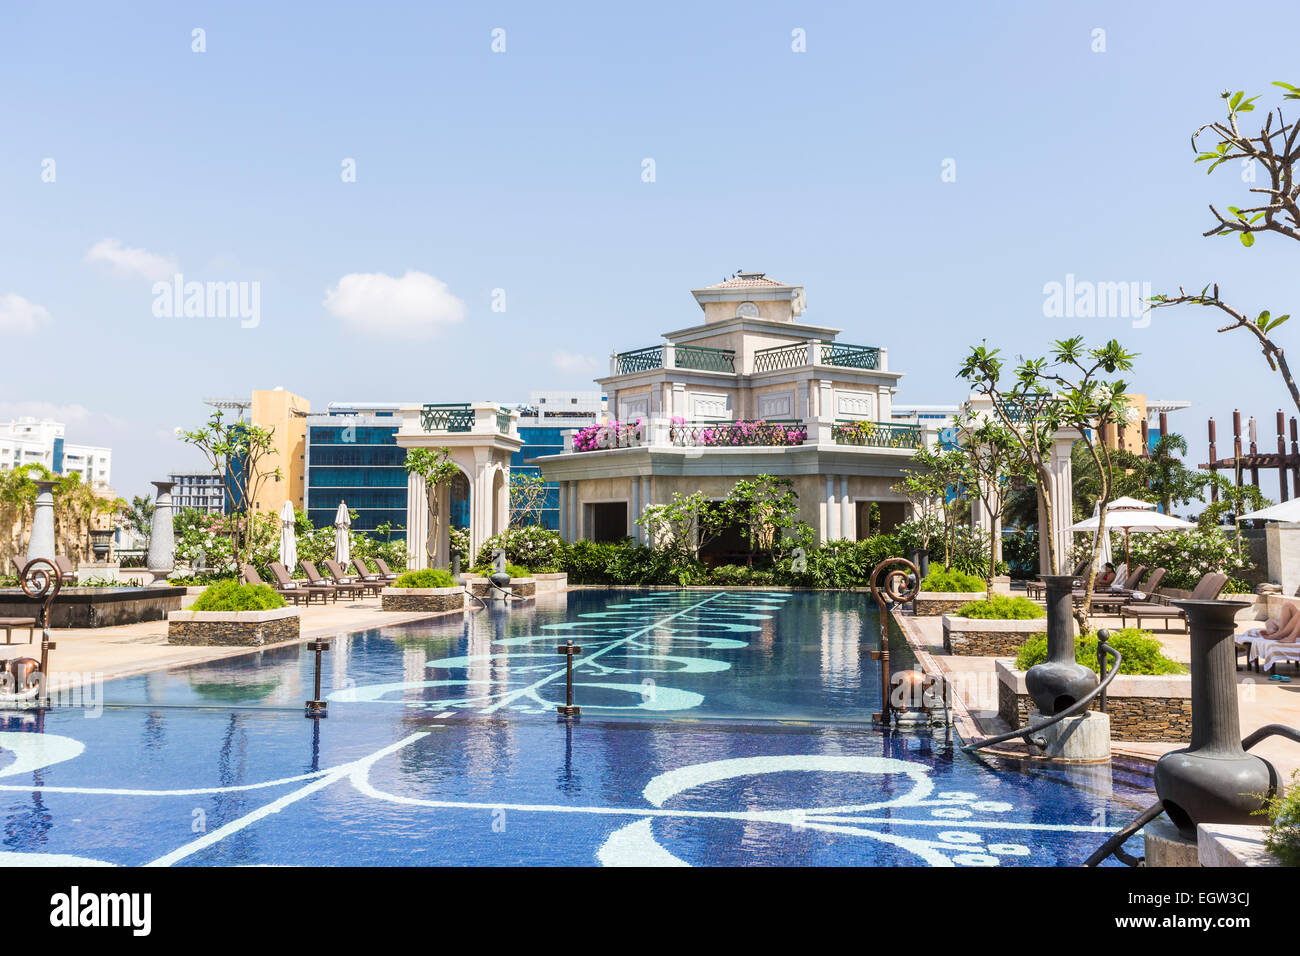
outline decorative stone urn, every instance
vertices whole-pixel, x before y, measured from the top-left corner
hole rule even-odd
[[[1190,746],[1163,755],[1156,765],[1154,776],[1157,794],[1164,803],[1164,810],[1184,838],[1196,840],[1198,823],[1259,825],[1262,818],[1254,814],[1279,787],[1276,768],[1263,758],[1248,753],[1242,748],[1235,672],[1234,619],[1241,606],[1238,602],[1214,600],[1179,600],[1171,602],[1186,613],[1190,632],[1192,727]]]
[[[151,483],[156,487],[155,506],[151,523],[151,533],[146,565],[148,571],[154,576],[153,586],[167,586],[167,578],[175,568],[175,541],[174,537],[171,493],[174,483],[169,481],[156,481]]]
[[[1072,620],[1072,605],[1073,575],[1045,575],[1040,577],[1046,586],[1047,630],[1047,660],[1028,669],[1024,679],[1027,692],[1043,716],[1052,716],[1080,700],[1098,685],[1098,676],[1094,671],[1077,663],[1075,656]]]
[[[56,555],[54,516],[53,489],[58,485],[56,481],[36,480],[37,494],[26,559],[28,563],[38,557],[53,561]]]

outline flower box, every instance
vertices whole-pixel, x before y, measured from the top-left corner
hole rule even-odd
[[[300,637],[301,610],[294,606],[267,610],[243,611],[201,611],[183,610],[171,611],[168,615],[168,644],[204,646],[261,646],[295,640]]]
[[[1028,639],[1034,635],[1046,632],[1046,618],[1028,619],[995,619],[965,618],[950,614],[943,614],[943,644],[945,653],[961,656],[998,657],[1015,657]]]
[[[460,610],[465,607],[465,593],[463,588],[459,586],[437,588],[408,588],[386,587],[381,590],[381,610],[386,611],[411,612],[442,612]]]
[[[1191,675],[1122,675],[1117,675],[1107,691],[1107,708],[1112,740],[1135,741],[1188,742],[1191,735]],[[1036,708],[1025,687],[1023,671],[1016,670],[1012,660],[997,660],[996,665],[998,684],[998,715],[1008,723],[1019,728],[1027,723],[1029,711]],[[1099,700],[1094,697],[1090,709],[1100,710]]]
[[[969,602],[986,600],[986,591],[970,592],[922,592],[918,593],[915,603],[917,616],[936,616],[955,613],[960,607]]]
[[[538,573],[532,576],[537,584],[535,590],[537,594],[557,592],[567,590],[568,586],[567,579],[567,573]]]

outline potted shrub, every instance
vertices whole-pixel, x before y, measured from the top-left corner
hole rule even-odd
[[[399,576],[393,584],[381,590],[381,609],[385,611],[428,612],[439,612],[461,610],[465,604],[465,589],[456,583],[450,572],[444,569],[429,568],[417,571],[408,571]]]
[[[288,606],[282,597],[266,585],[247,585],[234,580],[221,580],[207,587],[188,609],[168,612],[168,644],[227,646],[259,646],[298,639],[300,635],[300,609]]]
[[[1161,644],[1147,631],[1130,628],[1111,631],[1109,643],[1123,656],[1121,670],[1106,692],[1112,740],[1184,742],[1191,738],[1191,682],[1185,666],[1164,655]],[[1024,684],[1024,671],[1046,659],[1047,643],[1045,635],[1035,635],[1027,640],[1014,660],[1002,659],[997,660],[999,716],[1014,726],[1023,726],[1033,705]],[[1097,669],[1097,637],[1090,632],[1075,640],[1076,660],[1085,667]],[[1098,710],[1100,702],[1094,697],[1091,707]]]
[[[978,577],[958,570],[939,567],[932,569],[922,581],[920,591],[915,602],[917,616],[933,616],[952,613],[965,603],[985,597],[985,582]]]
[[[1011,597],[995,593],[982,600],[970,601],[962,605],[953,614],[943,614],[943,639],[945,652],[949,654],[990,657],[1006,657],[1018,654],[1025,641],[1036,634],[1043,634],[1046,630],[1046,610],[1024,596]]]

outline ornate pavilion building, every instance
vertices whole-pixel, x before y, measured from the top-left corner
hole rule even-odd
[[[596,380],[607,397],[611,422],[597,433],[568,432],[563,453],[533,459],[547,480],[559,483],[561,532],[567,540],[647,539],[637,520],[647,505],[670,501],[675,492],[723,498],[738,480],[764,473],[791,478],[800,500],[799,518],[818,530],[822,541],[863,537],[903,521],[910,509],[904,496],[893,490],[915,450],[935,438],[922,425],[891,422],[892,398],[902,374],[889,368],[886,348],[840,343],[840,329],[799,321],[806,308],[804,289],[755,273],[741,273],[721,283],[691,291],[704,317],[699,323],[665,333],[663,343],[611,355],[609,374]]]

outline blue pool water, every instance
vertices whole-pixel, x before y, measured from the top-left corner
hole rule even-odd
[[[134,865],[722,864],[987,866],[1076,864],[1148,800],[1150,780],[1121,766],[1067,768],[970,757],[944,731],[884,732],[869,724],[878,704],[878,671],[868,652],[878,642],[878,617],[864,595],[832,593],[578,591],[533,605],[382,629],[336,639],[324,658],[323,693],[331,700],[328,720],[304,720],[300,709],[312,690],[313,655],[300,645],[108,682],[99,711],[68,708],[0,717],[0,863],[87,862]],[[582,720],[559,723],[553,707],[564,698],[564,670],[556,645],[571,640],[583,648],[573,678]],[[894,661],[909,664],[907,645],[893,639]]]

